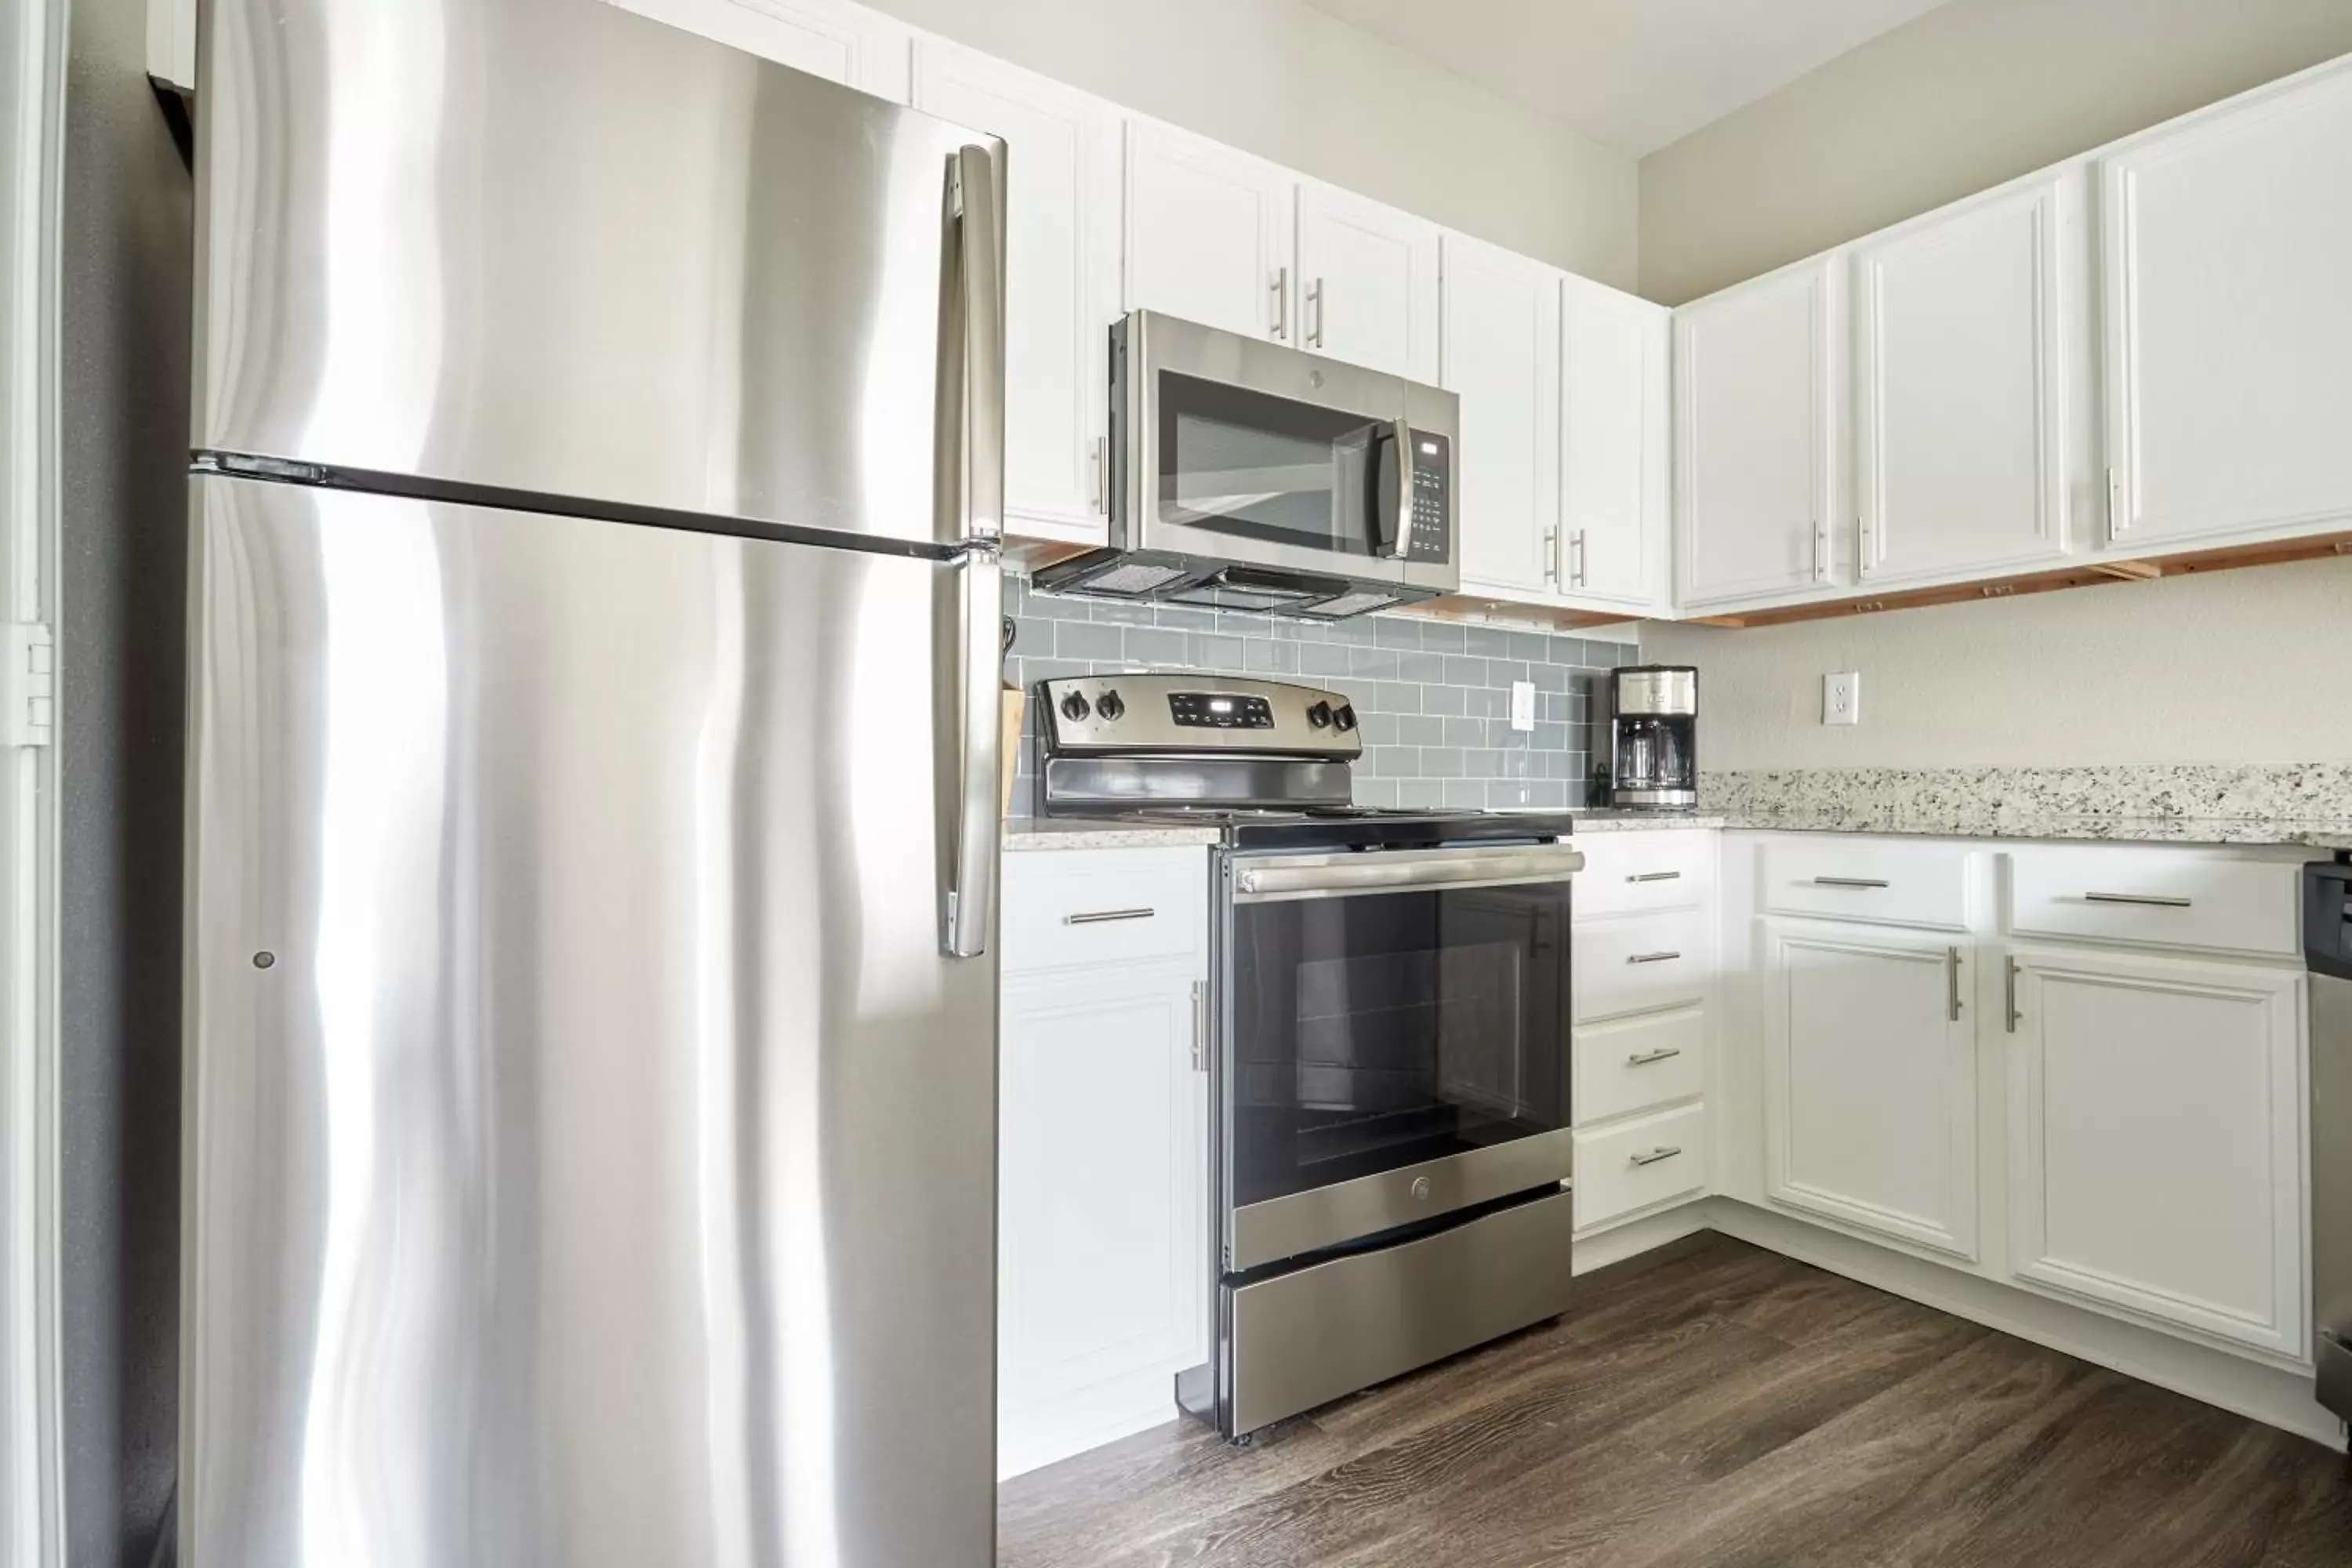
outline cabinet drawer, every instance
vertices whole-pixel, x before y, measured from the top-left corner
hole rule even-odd
[[[1583,1126],[1696,1096],[1703,1091],[1707,1014],[1704,1006],[1693,1006],[1579,1027],[1574,1031],[1572,1107],[1574,1123]]]
[[[1706,1181],[1706,1109],[1703,1104],[1681,1108],[1601,1131],[1578,1133],[1574,1180],[1575,1220],[1580,1230],[1660,1204],[1702,1192]]]
[[[2009,856],[2009,929],[2015,934],[2080,938],[2282,957],[2299,954],[2299,867],[2292,863],[2252,861],[2190,850],[2085,846],[2023,848]]]
[[[1697,907],[1711,892],[1718,835],[1710,831],[1682,829],[1633,833],[1608,833],[1572,837],[1572,844],[1587,859],[1573,886],[1575,913],[1580,917]]]
[[[1005,857],[1000,917],[1000,963],[1006,973],[1114,962],[1186,957],[1201,950],[1205,935],[1206,851],[1188,848],[1137,851],[1036,850]]]
[[[1767,842],[1763,847],[1759,887],[1762,908],[1769,913],[1954,931],[1966,930],[1969,923],[1969,878],[1975,854],[1963,847],[1936,845],[1856,844],[1827,839]]]
[[[1573,1017],[1578,1024],[1697,1003],[1705,1000],[1712,968],[1712,921],[1706,910],[1688,910],[1640,918],[1577,924],[1572,931]]]

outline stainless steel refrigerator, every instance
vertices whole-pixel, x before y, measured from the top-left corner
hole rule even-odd
[[[212,0],[200,45],[181,1527],[189,1568],[980,1568],[993,1546],[995,897],[1002,394],[1002,144],[589,0]]]

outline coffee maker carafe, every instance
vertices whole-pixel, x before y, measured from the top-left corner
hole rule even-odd
[[[1619,807],[1688,811],[1696,806],[1696,716],[1697,671],[1694,667],[1623,667],[1613,671],[1608,684],[1611,696],[1609,786],[1612,803]]]

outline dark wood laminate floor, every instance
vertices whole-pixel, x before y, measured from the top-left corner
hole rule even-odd
[[[1567,1318],[1276,1427],[1248,1450],[1232,1449],[1192,1424],[1175,1424],[1007,1483],[1001,1497],[1001,1563],[1007,1568],[1132,1568],[1197,1563],[1233,1568],[1536,1568],[1551,1565],[1935,1564],[1990,1568],[2342,1568],[2352,1563],[2352,1477],[2342,1456],[2260,1425],[1709,1232],[1583,1280]]]

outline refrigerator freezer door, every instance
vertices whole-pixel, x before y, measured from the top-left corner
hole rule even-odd
[[[940,780],[957,770],[933,752],[957,699],[920,628],[948,619],[980,566],[215,478],[197,479],[181,1561],[203,1568],[982,1568],[992,1561],[994,960],[941,954]]]
[[[204,8],[205,90],[200,100],[196,447],[379,475],[569,499],[572,510],[663,509],[926,543],[995,535],[1002,457],[1002,143],[592,0],[218,0]]]

